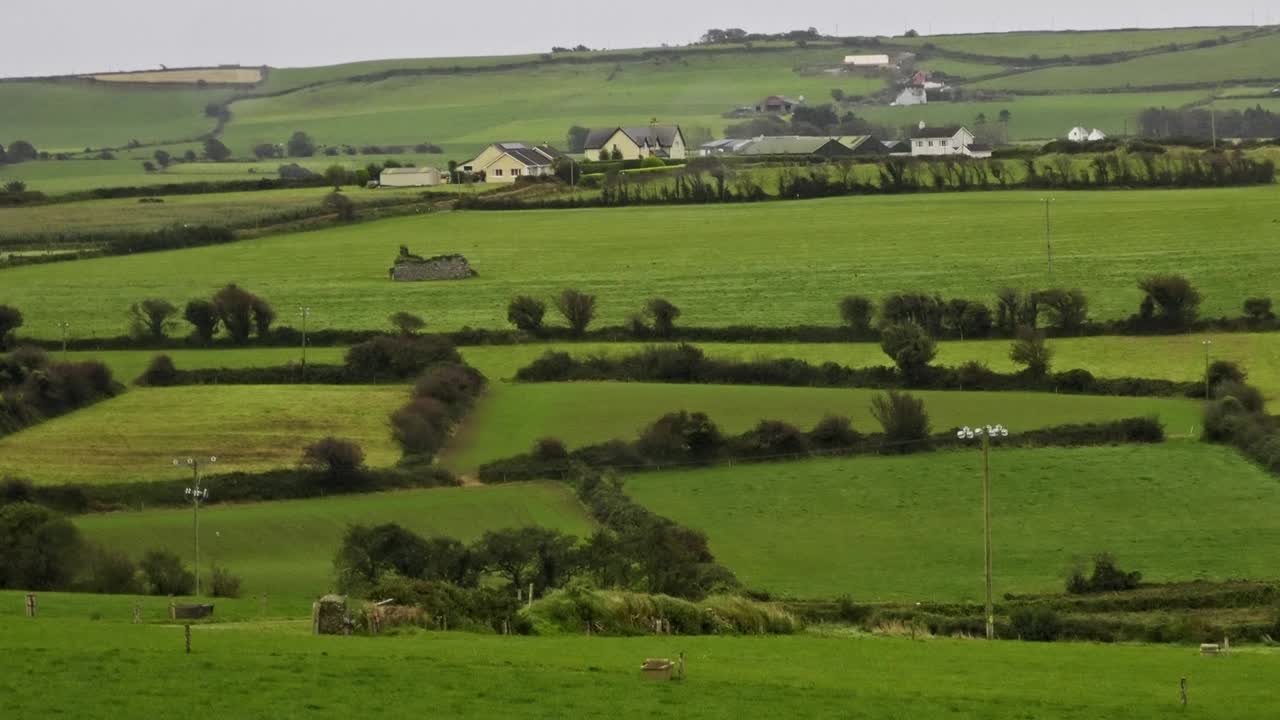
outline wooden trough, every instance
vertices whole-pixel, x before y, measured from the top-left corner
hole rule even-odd
[[[170,616],[172,620],[185,619],[201,619],[206,618],[212,615],[214,611],[214,605],[210,604],[193,604],[191,605],[170,605]]]
[[[649,658],[644,661],[641,668],[642,676],[646,679],[668,681],[672,679],[675,667],[675,663],[669,659],[661,658]]]

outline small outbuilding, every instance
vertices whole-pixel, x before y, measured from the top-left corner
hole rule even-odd
[[[381,187],[427,187],[440,185],[446,183],[446,175],[436,168],[432,167],[388,168],[380,172],[379,183]]]
[[[849,55],[844,58],[844,64],[849,67],[858,68],[885,68],[891,66],[891,60],[888,54],[867,54],[863,55]]]

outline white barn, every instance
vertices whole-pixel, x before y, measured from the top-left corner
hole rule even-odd
[[[378,185],[382,187],[421,187],[436,186],[445,183],[445,176],[439,169],[432,167],[410,167],[408,168],[387,168],[380,173]]]
[[[1095,128],[1091,130],[1081,126],[1077,126],[1070,130],[1066,138],[1070,141],[1079,143],[1090,142],[1094,142],[1106,139],[1106,134],[1099,129]]]
[[[850,55],[845,57],[844,62],[846,66],[855,67],[883,68],[891,66],[891,61],[889,55],[885,54],[871,54],[869,55]]]

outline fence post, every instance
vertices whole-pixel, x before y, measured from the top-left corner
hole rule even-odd
[[[26,617],[35,618],[37,614],[37,597],[35,593],[27,593],[25,597],[25,607]]]
[[[189,623],[184,625],[185,645],[185,650],[186,654],[191,654],[191,626]]]
[[[135,603],[133,607],[133,615],[132,624],[141,624],[141,607],[139,603]]]
[[[1188,703],[1187,680],[1184,676],[1180,681],[1180,694],[1181,704],[1184,708]]]

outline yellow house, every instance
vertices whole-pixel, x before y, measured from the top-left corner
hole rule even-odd
[[[623,160],[634,160],[654,156],[661,158],[682,160],[686,158],[686,145],[681,129],[676,125],[661,125],[654,124],[644,127],[594,128],[588,136],[584,148],[585,159],[594,161],[613,159],[616,150]]]
[[[554,165],[556,160],[561,157],[561,153],[548,145],[538,145],[520,142],[501,142],[490,145],[474,159],[462,165],[460,169],[480,176],[483,181],[497,183],[514,183],[521,177],[544,177],[554,174]]]

